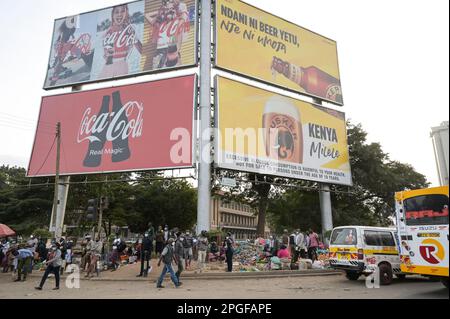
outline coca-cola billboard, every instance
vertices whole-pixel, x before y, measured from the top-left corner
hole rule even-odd
[[[173,168],[192,167],[192,141],[194,106],[196,102],[196,75],[191,75],[169,79],[96,90],[43,97],[35,139],[27,174],[29,176],[46,176],[55,175],[56,163],[56,146],[54,129],[59,122],[61,127],[60,150],[60,175],[66,175]]]
[[[197,64],[197,1],[193,0],[141,0],[55,20],[51,48],[44,89],[50,89],[84,83],[102,81],[134,75],[192,66]]]

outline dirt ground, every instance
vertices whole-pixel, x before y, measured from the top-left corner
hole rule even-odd
[[[412,299],[417,298],[449,299],[448,290],[439,282],[433,282],[421,277],[410,277],[402,281],[396,279],[392,285],[370,289],[366,287],[364,277],[355,282],[349,281],[342,275],[269,278],[253,279],[235,279],[209,280],[205,279],[185,280],[182,287],[176,288],[169,280],[167,275],[164,289],[157,289],[155,282],[156,275],[161,269],[156,269],[153,276],[141,281],[112,281],[80,280],[80,288],[66,288],[65,281],[61,281],[61,288],[58,292],[51,289],[55,286],[53,277],[47,281],[42,292],[34,289],[41,277],[34,275],[25,282],[12,282],[10,274],[0,274],[0,299],[32,299],[39,298],[52,299],[57,298],[80,299],[115,298],[122,298],[139,299],[143,298],[158,299],[239,299],[248,298],[289,299],[326,299],[335,298],[342,299],[355,298],[370,299],[385,298],[389,299],[402,298]]]

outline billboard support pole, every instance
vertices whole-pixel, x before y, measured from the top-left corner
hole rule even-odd
[[[197,234],[204,230],[209,231],[210,227],[209,218],[210,214],[211,172],[210,168],[211,148],[210,129],[211,121],[211,19],[211,0],[201,0],[200,39],[200,93],[200,129],[199,158],[198,187],[197,220]]]
[[[328,244],[328,240],[325,237],[325,233],[333,229],[332,209],[331,198],[330,188],[328,184],[319,183],[319,187],[320,189],[319,194],[321,214],[321,221],[323,241],[324,243]],[[322,105],[321,100],[314,98],[313,101],[315,104]]]

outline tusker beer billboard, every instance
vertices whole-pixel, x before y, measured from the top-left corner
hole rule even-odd
[[[103,89],[43,97],[27,176],[48,176],[55,175],[56,159],[56,147],[54,129],[59,121],[61,127],[60,174],[65,175],[174,168],[193,167],[192,144],[193,118],[197,87],[195,74],[181,77]]]
[[[343,103],[338,63],[336,42],[238,0],[216,0],[216,65],[220,68],[244,75],[274,85],[307,95],[325,100],[339,105]]]
[[[265,174],[335,184],[352,185],[348,148],[345,117],[344,113],[298,100],[221,77],[216,77],[217,103],[216,125],[217,129],[215,164],[221,168]]]
[[[196,65],[197,61],[197,5],[195,0],[140,0],[78,15],[55,20],[53,35],[44,89],[48,89],[106,80],[140,74]]]

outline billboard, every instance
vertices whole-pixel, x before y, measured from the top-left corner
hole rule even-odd
[[[345,114],[341,112],[288,97],[221,77],[216,77],[217,105],[216,124],[217,130],[215,160],[217,167],[228,169],[335,184],[352,185],[347,139]]]
[[[67,175],[189,167],[193,167],[192,144],[193,120],[197,89],[196,74],[170,79],[88,91],[43,97],[31,156],[27,176],[55,176],[56,158],[55,131],[56,125],[59,121],[61,127],[60,174]]]
[[[297,92],[322,99],[339,105],[343,103],[338,63],[336,42],[238,0],[216,0],[216,30],[215,34],[216,52],[215,62],[218,67],[274,85]]]
[[[196,65],[197,61],[197,0],[172,0],[168,1],[152,0],[141,0],[55,20],[50,53],[44,89],[48,89],[111,79]]]

